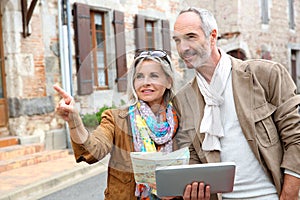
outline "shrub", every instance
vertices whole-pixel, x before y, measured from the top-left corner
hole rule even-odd
[[[106,105],[104,105],[104,106],[100,108],[98,112],[96,112],[96,116],[98,120],[99,123],[97,124],[101,123],[101,116],[104,111],[110,109],[117,108],[115,107],[117,106],[113,105],[110,107]]]
[[[104,111],[108,109],[112,109],[117,107],[114,105],[110,106],[104,105],[104,106],[100,108],[98,112],[92,114],[86,113],[88,114],[81,115],[82,120],[84,125],[86,126],[84,127],[89,127],[94,128],[98,126],[101,122],[101,116]]]
[[[81,116],[83,123],[86,127],[96,127],[99,123],[99,122],[96,115],[95,114],[91,114],[87,113],[88,114],[85,114]]]

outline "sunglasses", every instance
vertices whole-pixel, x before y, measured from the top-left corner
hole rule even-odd
[[[168,55],[165,51],[161,50],[151,50],[147,51],[139,51],[135,54],[134,59],[139,58],[143,58],[149,56],[153,57],[157,57],[163,59],[171,66],[171,61],[169,60]]]

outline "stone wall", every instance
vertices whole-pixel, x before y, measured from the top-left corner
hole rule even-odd
[[[25,38],[22,35],[22,21],[20,0],[6,0],[1,2],[1,10],[2,14],[5,62],[6,83],[9,106],[9,126],[11,135],[40,135],[42,139],[48,132],[64,128],[65,124],[63,120],[57,117],[54,112],[56,103],[61,99],[52,89],[53,84],[57,83],[61,84],[62,78],[60,66],[58,23],[58,9],[57,0],[40,0],[36,6],[29,25],[30,31],[30,36]],[[300,48],[300,32],[299,28],[300,20],[300,1],[295,1],[296,30],[288,29],[288,16],[287,1],[277,0],[271,0],[270,15],[271,19],[269,25],[265,26],[260,23],[260,0],[255,1],[239,0],[204,0],[198,1],[184,0],[109,0],[105,1],[93,0],[72,0],[71,5],[75,2],[85,3],[94,8],[104,8],[109,11],[116,9],[125,13],[126,45],[127,52],[131,52],[134,48],[134,33],[133,26],[135,14],[157,17],[163,16],[170,21],[171,35],[177,14],[182,7],[199,6],[210,9],[215,15],[219,25],[219,35],[238,32],[239,34],[219,40],[219,45],[227,51],[240,48],[245,52],[248,58],[260,58],[263,51],[269,51],[272,60],[280,62],[290,70],[290,57],[289,46],[295,46]],[[102,91],[95,91],[91,96],[76,96],[76,73],[74,44],[72,44],[73,68],[73,86],[78,107],[87,112],[94,112],[104,104],[108,104],[117,99],[125,99],[124,94],[117,93],[114,85],[114,81],[112,77],[110,90]],[[178,58],[174,42],[171,40],[172,50],[172,60],[178,72],[178,79],[181,85],[192,77],[193,71],[186,69]],[[127,54],[127,61],[129,67],[133,59],[133,54]],[[74,40],[73,20],[71,18],[71,35]],[[113,27],[109,25],[109,32],[113,34]],[[114,49],[112,40],[109,48]],[[115,75],[115,70],[110,72]],[[118,101],[113,102],[118,105]]]
[[[60,82],[59,57],[58,53],[57,6],[57,1],[39,1],[36,6],[29,25],[30,36],[23,38],[23,29],[21,9],[21,4],[19,0],[7,0],[1,2],[2,22],[2,27],[4,43],[6,82],[9,110],[9,130],[11,135],[23,136],[30,135],[41,135],[41,140],[48,130],[61,128],[63,124],[60,120],[55,118],[54,113],[55,106],[54,102],[52,85],[57,82]],[[28,1],[28,6],[30,5],[31,1]]]
[[[261,22],[261,10],[260,1],[248,1],[244,0],[238,1],[224,0],[226,1],[218,1],[217,9],[214,11],[219,25],[220,34],[230,32],[238,31],[241,34],[237,37],[226,40],[219,41],[220,45],[230,49],[230,45],[235,47],[242,47],[248,54],[247,58],[262,58],[262,54],[267,51],[270,55],[270,59],[281,63],[286,66],[289,71],[290,69],[290,57],[289,46],[294,45],[299,46],[300,41],[299,32],[300,32],[298,24],[300,23],[300,1],[294,1],[296,29],[292,31],[289,27],[288,1],[273,0],[268,2],[270,6],[269,13],[270,20],[268,25],[263,25]]]

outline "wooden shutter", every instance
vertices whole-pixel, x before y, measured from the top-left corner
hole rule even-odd
[[[170,57],[171,57],[171,45],[170,34],[170,30],[169,21],[167,20],[162,20],[162,35],[163,49],[167,52]]]
[[[134,29],[135,27],[135,40],[136,50],[141,49],[142,49],[146,48],[145,33],[145,20],[144,16],[140,15],[136,15],[135,24]]]
[[[91,50],[90,21],[90,11],[89,6],[84,4],[76,3],[74,5],[74,21],[75,37],[76,59],[77,78],[78,90],[78,95],[87,95],[93,92],[92,70],[91,53],[90,55]]]
[[[118,91],[122,92],[126,91],[127,87],[127,79],[126,74],[127,70],[126,53],[126,47],[125,40],[126,42],[125,34],[124,17],[124,13],[116,10],[114,12],[114,21],[113,21],[115,33],[115,42],[116,58],[117,76],[117,80],[116,78],[117,83]]]

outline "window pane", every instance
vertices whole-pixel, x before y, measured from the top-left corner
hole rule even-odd
[[[97,44],[97,48],[101,48],[102,49],[104,45],[103,43],[104,39],[103,33],[99,32],[96,33]]]
[[[154,22],[148,21],[145,22],[146,39],[146,47],[149,48],[154,48],[154,32],[153,25],[154,27]]]
[[[152,30],[152,23],[150,22],[146,22],[146,32],[149,33],[150,32],[151,34]]]
[[[96,79],[95,74],[95,72],[93,66],[92,67],[92,71],[91,69],[92,73],[92,82],[95,83],[95,77]],[[89,56],[91,60],[92,65],[95,61],[93,60],[95,60],[94,56]],[[94,55],[94,51],[96,50],[93,50],[91,54]]]
[[[105,74],[104,70],[100,69],[98,69],[98,82],[99,86],[105,86],[106,85],[105,82]]]
[[[100,50],[100,52],[98,49],[97,54],[97,64],[98,80],[98,85],[100,86],[104,86],[106,85],[105,78],[105,73],[104,56],[104,52]]]
[[[104,68],[104,52],[100,50],[98,50],[97,53],[97,62],[98,68]]]
[[[102,15],[98,14],[95,15],[95,20],[96,30],[102,30],[102,23],[103,25],[102,20]]]
[[[152,34],[149,34],[148,32],[147,36],[147,40],[148,48],[154,48],[153,41],[152,42],[153,38],[152,40]]]

